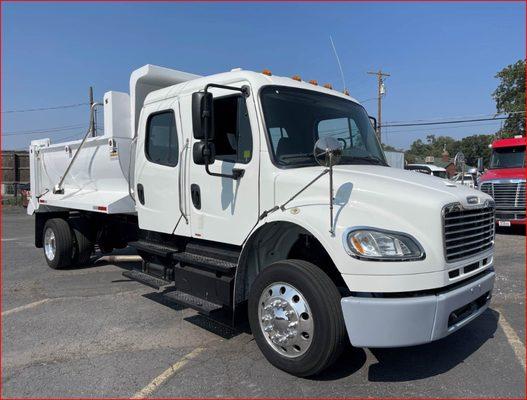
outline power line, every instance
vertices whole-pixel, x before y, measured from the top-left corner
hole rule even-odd
[[[431,122],[412,123],[394,124],[387,124],[382,127],[395,127],[416,126],[424,126],[435,125],[452,124],[470,122],[488,121],[493,120],[504,120],[509,117],[495,117],[493,118],[481,118],[462,120],[441,121]]]
[[[37,130],[23,131],[17,131],[5,132],[7,133],[2,132],[2,136],[20,136],[37,134],[41,134],[52,133],[52,134],[57,133],[68,130],[82,128],[86,126],[86,124],[76,124],[78,125],[73,125],[50,128]]]
[[[398,121],[393,121],[387,122],[387,124],[404,123],[432,122],[436,121],[445,120],[460,119],[475,118],[490,117],[495,118],[499,115],[524,114],[526,111],[515,111],[511,112],[500,112],[489,114],[466,115],[460,116],[441,117],[437,118],[430,118],[425,120],[421,119],[416,120]],[[364,101],[371,100],[372,99],[368,99]]]
[[[44,133],[50,133],[63,131],[73,129],[80,128],[85,126],[85,124],[77,124],[75,125],[61,126],[57,127],[41,129],[33,130],[29,130],[2,132],[2,136],[7,136],[26,135]]]
[[[74,104],[65,105],[49,107],[35,108],[30,109],[12,110],[2,111],[2,114],[19,113],[29,112],[42,111],[53,110],[70,108],[81,107],[79,106],[89,105],[89,103],[78,103]]]
[[[475,124],[467,124],[448,127],[437,127],[427,128],[425,132],[423,129],[413,129],[387,130],[387,133],[391,134],[394,133],[408,133],[408,134],[412,133],[423,134],[429,131],[436,130],[447,130],[463,128],[474,128],[486,126],[496,126],[492,123],[477,123]]]

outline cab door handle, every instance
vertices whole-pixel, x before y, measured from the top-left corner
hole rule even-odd
[[[194,207],[198,210],[202,209],[201,208],[201,200],[200,189],[199,185],[195,184],[191,184],[191,197]]]
[[[143,205],[145,204],[144,189],[143,185],[141,184],[137,184],[137,192],[138,198],[141,204]]]

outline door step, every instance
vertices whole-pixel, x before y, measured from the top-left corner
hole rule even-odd
[[[153,276],[137,270],[128,270],[130,271],[125,271],[121,274],[125,277],[136,281],[153,288],[158,290],[166,288],[173,285],[173,283]]]
[[[237,269],[237,264],[232,262],[226,261],[221,259],[213,258],[191,253],[185,252],[179,253],[172,253],[171,255],[172,259],[188,265],[207,268],[216,271],[224,273],[232,273]]]
[[[144,251],[155,255],[163,257],[167,257],[174,253],[178,252],[178,248],[174,246],[169,246],[148,241],[144,240],[138,240],[140,241],[129,242],[130,246],[135,248],[138,250]]]
[[[196,310],[206,315],[210,315],[212,312],[217,311],[222,309],[221,305],[208,301],[178,290],[170,290],[172,291],[163,292],[162,295],[169,300],[179,304]]]
[[[204,255],[186,251],[182,251],[176,246],[165,245],[145,240],[134,241],[128,244],[138,250],[147,252],[161,257],[168,258],[181,263],[187,265],[205,268],[225,274],[231,274],[237,269],[237,263],[232,261],[236,260],[236,257],[226,252],[216,254],[204,247],[194,246],[186,246],[193,251],[203,251]]]

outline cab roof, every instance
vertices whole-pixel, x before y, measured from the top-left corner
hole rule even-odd
[[[522,146],[526,146],[527,140],[526,142],[526,137],[522,136],[523,137],[518,137],[502,139],[495,140],[492,144],[492,148],[502,148],[511,147]]]
[[[335,96],[358,103],[360,103],[352,97],[336,90],[313,84],[303,81],[298,81],[292,78],[276,76],[269,76],[258,72],[243,70],[239,68],[231,71],[202,77],[197,77],[193,79],[150,92],[145,98],[144,105],[191,93],[201,90],[209,83],[217,83],[227,85],[237,82],[243,81],[247,81],[254,85],[254,89],[258,90],[261,86],[276,85],[300,88],[319,92]]]

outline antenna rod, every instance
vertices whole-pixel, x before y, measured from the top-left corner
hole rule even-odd
[[[339,57],[335,46],[331,35],[330,34],[330,39],[333,50],[337,61],[341,76],[343,86],[343,90],[346,91],[347,89],[346,85],[343,71]]]

